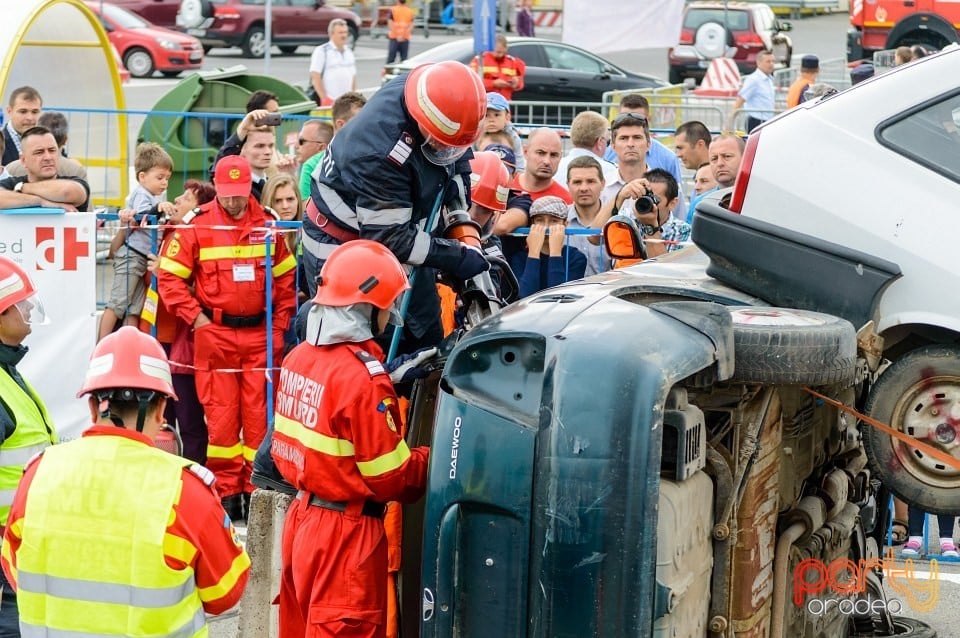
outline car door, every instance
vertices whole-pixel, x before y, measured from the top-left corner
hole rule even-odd
[[[299,14],[303,7],[295,6],[305,0],[272,0],[272,26],[273,42],[280,45],[284,40],[299,39],[303,33],[302,21]]]
[[[512,100],[518,101],[544,101],[551,90],[553,78],[550,70],[547,66],[542,47],[539,43],[521,43],[509,45],[508,54],[522,60],[526,66],[524,77],[524,87],[522,91],[514,92]]]
[[[549,66],[553,82],[549,99],[556,101],[579,102],[600,102],[605,91],[616,88],[612,79],[609,66],[601,59],[579,49],[558,43],[544,45],[543,50]]]

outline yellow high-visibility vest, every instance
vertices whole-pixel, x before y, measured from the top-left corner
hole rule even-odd
[[[34,456],[58,440],[47,410],[37,394],[25,380],[26,391],[4,370],[0,367],[0,397],[10,411],[16,425],[13,435],[4,441],[0,448],[0,526],[5,526],[12,502],[26,463]]]
[[[177,539],[166,533],[182,488],[182,470],[192,462],[125,437],[104,435],[87,437],[47,449],[29,487],[21,531],[22,543],[17,553],[18,602],[22,637],[68,638],[80,635],[189,638],[209,635],[193,569],[173,570],[164,562],[165,538],[171,546]]]

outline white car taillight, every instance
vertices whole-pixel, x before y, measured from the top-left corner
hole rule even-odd
[[[728,210],[735,213],[741,213],[747,187],[756,153],[756,149],[759,142],[759,138],[762,131],[757,130],[748,137],[741,161],[732,196]]]

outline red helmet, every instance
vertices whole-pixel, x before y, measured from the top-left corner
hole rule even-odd
[[[480,77],[464,64],[453,60],[438,63],[420,65],[410,72],[405,84],[405,100],[407,109],[423,130],[434,140],[445,146],[464,148],[474,144],[481,132],[480,125],[486,113],[486,94]]]
[[[27,272],[18,264],[9,258],[0,255],[0,314],[13,306],[18,306],[25,322],[32,324],[43,324],[47,322],[46,316],[37,294],[36,287]],[[31,301],[24,304],[27,299]]]
[[[470,160],[471,174],[471,200],[476,203],[487,208],[498,211],[505,211],[509,192],[510,174],[497,153],[486,151],[474,153],[474,159]]]
[[[83,385],[77,397],[100,390],[120,389],[151,390],[160,393],[176,400],[168,359],[162,347],[154,338],[132,326],[125,326],[103,338],[95,347]]]
[[[315,303],[327,306],[340,307],[360,303],[369,303],[380,309],[389,309],[402,292],[410,288],[405,270],[391,251],[382,244],[370,240],[358,239],[346,243],[336,248],[325,262],[321,270]]]

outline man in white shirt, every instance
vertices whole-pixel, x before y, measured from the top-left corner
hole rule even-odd
[[[745,77],[737,99],[732,108],[731,116],[735,115],[742,107],[747,110],[746,130],[748,134],[755,128],[773,116],[775,112],[775,90],[772,75],[775,65],[775,60],[772,52],[765,50],[757,54],[756,60],[757,70]]]
[[[356,64],[353,52],[347,46],[349,31],[346,21],[338,18],[331,21],[328,27],[329,42],[315,48],[311,56],[310,73],[311,84],[316,92],[318,104],[325,106],[331,105],[335,99],[344,93],[356,90]]]
[[[567,168],[572,160],[577,157],[586,156],[596,159],[601,167],[603,179],[610,182],[614,181],[618,178],[617,168],[614,164],[603,159],[609,140],[609,123],[605,117],[595,111],[583,111],[574,118],[570,130],[570,138],[573,148],[561,160],[554,179],[561,184],[565,184],[567,179]]]

